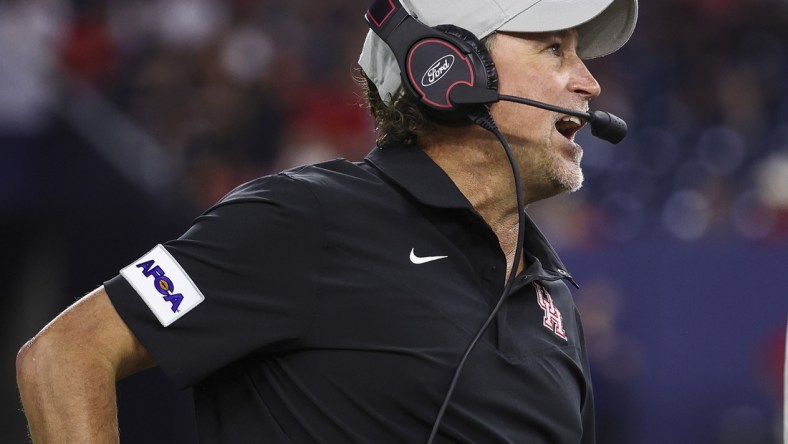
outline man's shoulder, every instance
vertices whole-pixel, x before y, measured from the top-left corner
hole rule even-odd
[[[306,183],[318,185],[325,187],[333,185],[340,185],[346,182],[355,183],[360,180],[371,180],[376,181],[378,177],[374,170],[365,162],[356,162],[341,158],[313,164],[305,165],[290,169],[281,172],[280,175]]]
[[[340,158],[333,160],[291,168],[278,173],[260,177],[240,185],[221,199],[218,205],[231,203],[278,200],[295,200],[323,196],[359,193],[366,187],[381,183],[380,179],[373,168],[364,162],[355,162]]]

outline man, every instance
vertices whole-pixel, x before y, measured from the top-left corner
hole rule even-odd
[[[402,89],[397,66],[386,44],[370,33],[359,64],[370,79],[370,100],[382,134],[379,145],[364,162],[334,161],[291,170],[242,185],[201,216],[181,238],[160,245],[122,269],[121,273],[62,313],[21,349],[17,361],[20,392],[34,442],[116,442],[115,381],[156,364],[181,387],[193,388],[200,442],[339,443],[427,442],[433,429],[435,442],[588,443],[594,440],[592,392],[580,321],[565,280],[572,281],[563,264],[536,227],[525,218],[521,257],[517,252],[520,217],[512,168],[497,138],[477,125],[439,124]],[[485,40],[497,72],[499,93],[526,97],[583,112],[601,89],[579,57],[610,54],[626,42],[635,24],[636,0],[508,0],[422,0],[407,2],[408,11],[428,25],[452,22]],[[502,102],[490,106],[492,117],[511,145],[525,204],[581,187],[580,148],[573,139],[583,122],[556,112]],[[476,333],[482,336],[474,348],[467,347]],[[518,273],[504,292],[511,269]],[[496,313],[492,311],[504,293],[507,297]],[[492,312],[494,320],[486,330],[481,328]],[[454,373],[457,385],[448,393]]]

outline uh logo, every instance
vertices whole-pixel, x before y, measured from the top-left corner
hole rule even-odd
[[[163,299],[171,304],[171,309],[173,313],[177,312],[180,305],[183,300],[183,295],[179,293],[174,293],[175,289],[174,285],[171,279],[167,277],[163,269],[159,266],[155,264],[155,260],[150,260],[136,264],[136,267],[141,269],[144,276],[154,278],[153,284],[155,289],[161,294],[163,295]]]

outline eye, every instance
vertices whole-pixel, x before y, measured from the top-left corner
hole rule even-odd
[[[554,55],[559,57],[563,55],[563,51],[562,46],[560,42],[556,42],[556,43],[551,44],[547,49],[550,53]]]

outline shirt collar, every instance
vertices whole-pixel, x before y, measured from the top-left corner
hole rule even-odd
[[[366,161],[370,163],[387,177],[395,182],[423,204],[445,208],[463,208],[473,211],[472,205],[456,186],[449,176],[419,147],[412,145],[389,145],[384,148],[377,147],[367,155]]]
[[[420,202],[433,207],[466,209],[475,213],[473,207],[451,179],[422,149],[413,145],[389,145],[384,148],[377,147],[367,155],[365,160],[387,177],[399,185]],[[523,248],[538,259],[546,271],[554,272],[574,283],[560,258],[533,220],[525,213],[525,234]]]
[[[524,251],[533,254],[541,263],[543,269],[550,272],[557,274],[562,278],[569,280],[577,289],[579,287],[567,270],[559,256],[536,224],[526,212],[525,217],[525,233],[523,245]]]

